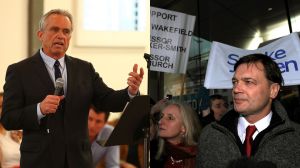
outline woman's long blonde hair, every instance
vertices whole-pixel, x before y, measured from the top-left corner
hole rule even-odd
[[[188,146],[197,145],[199,136],[200,136],[201,126],[197,114],[191,107],[191,106],[185,103],[177,101],[171,100],[167,100],[169,101],[163,101],[165,102],[159,104],[158,109],[155,109],[157,114],[157,112],[161,112],[167,107],[173,105],[177,106],[179,109],[181,117],[182,117],[183,125],[184,126],[186,131],[185,132],[184,136],[182,138],[182,142],[184,146]],[[157,136],[158,140],[158,151],[155,157],[157,159],[159,159],[164,150],[165,143],[163,139]]]

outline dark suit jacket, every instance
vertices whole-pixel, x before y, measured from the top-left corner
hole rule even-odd
[[[64,102],[63,108],[59,110],[53,115],[48,116],[42,119],[39,124],[37,114],[37,103],[41,102],[47,95],[54,93],[54,85],[51,79],[39,52],[34,55],[18,63],[10,65],[7,70],[4,88],[4,95],[3,110],[1,120],[5,128],[9,130],[16,129],[23,129],[23,140],[20,148],[21,154],[21,168],[59,168],[64,167],[66,159],[70,168],[88,168],[92,167],[92,160],[88,135],[87,120],[88,122],[88,108],[92,102],[97,108],[108,111],[121,111],[129,99],[127,89],[116,91],[110,88],[106,85],[95,71],[91,63],[75,58],[69,56],[65,56],[65,60],[67,69],[67,93]],[[47,133],[46,129],[50,129],[50,133]]]

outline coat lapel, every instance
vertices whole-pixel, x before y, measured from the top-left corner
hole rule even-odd
[[[67,89],[66,102],[69,103],[70,103],[71,99],[69,99],[73,96],[72,94],[73,92],[72,93],[73,87],[72,89],[72,84],[76,82],[74,80],[76,79],[74,75],[75,75],[74,70],[74,66],[73,59],[69,56],[66,55],[65,57],[65,61],[67,70]]]
[[[46,66],[41,57],[39,53],[37,53],[32,57],[34,57],[33,61],[33,65],[32,66],[38,76],[37,80],[38,79],[42,81],[44,87],[47,88],[48,93],[49,93],[53,92],[55,88],[48,71],[47,70]]]

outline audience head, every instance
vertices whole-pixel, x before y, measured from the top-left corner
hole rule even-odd
[[[194,112],[190,106],[186,104],[174,101],[166,101],[161,107],[160,119],[158,123],[158,136],[173,144],[183,143],[185,145],[193,145],[197,144],[198,139],[200,131],[200,125],[196,112]]]
[[[225,114],[228,110],[228,104],[223,96],[218,94],[214,94],[216,95],[211,95],[210,98],[210,108],[211,112],[213,112],[215,120],[219,121]]]
[[[158,134],[158,121],[160,120],[161,114],[161,110],[165,105],[165,103],[169,100],[167,99],[161,99],[161,100],[154,104],[151,109],[150,114],[150,140],[155,139],[153,138],[157,138]]]
[[[90,138],[95,138],[102,129],[107,122],[110,113],[108,112],[98,110],[95,106],[91,105],[89,110],[88,123],[89,134]]]

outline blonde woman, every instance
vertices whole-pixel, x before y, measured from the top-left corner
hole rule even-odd
[[[195,168],[195,160],[197,152],[197,143],[200,132],[200,124],[196,112],[194,112],[190,106],[185,104],[181,102],[171,101],[165,101],[163,102],[159,102],[160,112],[160,116],[156,124],[158,139],[155,144],[153,140],[151,144],[152,145],[151,149],[152,149],[151,167],[162,167],[166,168],[170,167],[183,168]],[[157,145],[157,150],[155,150],[155,145]]]

